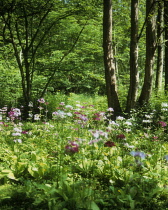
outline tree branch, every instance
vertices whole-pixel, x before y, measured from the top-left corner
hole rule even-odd
[[[43,97],[45,93],[47,88],[48,88],[48,86],[53,78],[55,74],[58,70],[60,65],[65,58],[67,56],[71,53],[79,39],[81,34],[82,34],[83,31],[87,23],[87,20],[84,26],[83,26],[76,39],[74,43],[67,53],[64,54],[64,55],[60,60],[57,66],[58,68],[55,69],[54,72],[53,72],[48,80],[48,81],[45,86],[41,94],[41,97]]]

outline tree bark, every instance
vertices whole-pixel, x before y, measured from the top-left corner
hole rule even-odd
[[[162,88],[162,83],[163,67],[164,50],[163,43],[163,24],[164,20],[163,16],[164,12],[163,2],[158,2],[158,10],[157,27],[157,38],[158,42],[157,49],[157,61],[156,78],[155,84],[156,94],[158,95]]]
[[[108,106],[114,109],[114,117],[118,115],[122,112],[119,101],[117,90],[116,78],[115,65],[113,52],[112,47],[112,0],[104,0],[103,19],[103,43],[104,57],[105,77],[107,94]]]
[[[168,94],[168,1],[164,1],[164,17],[165,33],[165,93]]]
[[[138,65],[138,12],[139,0],[131,0],[131,34],[130,53],[130,85],[128,94],[127,99],[127,103],[126,112],[130,112],[130,110],[134,108],[136,103],[138,91],[139,78]]]
[[[146,14],[147,18],[146,29],[146,55],[145,72],[144,81],[141,93],[139,99],[139,104],[142,105],[146,103],[146,104],[148,103],[152,92],[153,74],[154,57],[156,46],[156,19],[154,13],[155,9],[154,11],[155,0],[146,0]]]

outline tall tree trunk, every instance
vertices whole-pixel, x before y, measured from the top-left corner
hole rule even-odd
[[[165,29],[165,91],[167,95],[168,93],[168,1],[164,1],[164,13]]]
[[[147,18],[146,29],[146,55],[145,72],[144,81],[141,93],[139,99],[139,104],[142,105],[145,103],[148,103],[152,92],[153,73],[154,57],[156,42],[156,29],[155,31],[156,25],[156,19],[154,13],[154,6],[155,0],[146,0],[146,14]]]
[[[112,47],[112,0],[104,0],[103,3],[104,3],[103,16],[103,42],[104,58],[105,76],[107,93],[108,107],[112,107],[114,110],[114,116],[118,115],[122,111],[120,105],[118,97],[117,89],[116,78],[115,65],[113,52]]]
[[[156,94],[158,95],[161,90],[162,86],[162,82],[163,66],[164,49],[163,44],[163,27],[164,17],[163,19],[164,9],[163,2],[158,2],[158,11],[157,26],[158,24],[157,33],[158,46],[157,49],[157,61],[156,78],[155,84]]]
[[[127,103],[126,112],[128,112],[135,107],[136,102],[137,98],[138,90],[139,79],[138,64],[138,12],[139,0],[131,0],[131,34],[130,53],[130,85],[128,94],[127,99]]]

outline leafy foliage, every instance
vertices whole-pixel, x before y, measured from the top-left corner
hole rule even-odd
[[[39,99],[40,107],[40,114],[36,122],[21,122],[19,119],[19,112],[15,108],[15,114],[10,112],[15,118],[6,119],[6,111],[1,111],[2,119],[0,120],[1,146],[0,161],[1,159],[0,178],[1,185],[0,202],[1,209],[12,209],[12,205],[15,209],[29,208],[38,209],[91,209],[95,210],[116,208],[114,209],[165,209],[167,205],[167,198],[168,192],[167,187],[168,181],[167,176],[168,146],[167,142],[168,104],[164,100],[157,110],[147,109],[145,111],[133,112],[126,118],[118,116],[115,122],[108,119],[113,113],[113,108],[107,109],[103,103],[104,99],[99,97],[90,98],[94,104],[85,101],[89,97],[80,96],[73,94],[68,97],[61,94],[57,96],[57,104],[46,104],[46,99]],[[51,107],[55,109],[52,114],[52,120],[47,121],[45,116],[46,110],[51,109]]]

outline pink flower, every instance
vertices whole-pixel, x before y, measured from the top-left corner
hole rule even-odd
[[[39,103],[45,103],[45,99],[43,98],[41,98],[37,100]]]
[[[24,134],[28,134],[28,131],[23,131],[20,133]]]
[[[79,151],[79,145],[75,142],[69,142],[65,147],[65,152],[68,153],[73,154]]]
[[[167,125],[167,123],[162,121],[157,122],[162,126],[160,127],[166,127]]]

